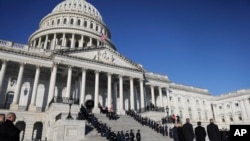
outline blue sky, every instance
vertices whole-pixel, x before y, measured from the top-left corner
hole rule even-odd
[[[142,64],[147,71],[167,75],[172,82],[195,87],[208,89],[212,95],[216,95],[247,88],[250,88],[250,0],[86,0],[97,8],[101,14],[112,35],[112,40],[119,52],[136,63]],[[36,30],[41,19],[53,10],[52,9],[63,0],[0,0],[0,39],[3,39],[26,44],[29,36]]]

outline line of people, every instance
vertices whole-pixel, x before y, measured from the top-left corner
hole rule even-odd
[[[126,114],[134,118],[134,120],[135,120],[140,123],[141,123],[142,126],[147,126],[154,130],[156,132],[163,135],[164,136],[168,136],[168,126],[166,125],[160,124],[160,122],[157,122],[147,117],[144,117],[137,113],[133,110],[130,110],[126,111]]]
[[[201,121],[197,122],[197,126],[193,131],[193,126],[190,122],[190,119],[188,118],[187,117],[186,122],[183,126],[181,122],[178,122],[178,123],[174,125],[173,129],[171,129],[171,133],[172,131],[174,141],[194,141],[194,139],[197,141],[205,141],[206,139],[207,134],[210,141],[222,141],[221,134],[217,125],[215,124],[213,119],[210,119],[210,123],[211,124],[207,125],[207,133],[205,129],[205,128],[201,126]]]
[[[12,112],[8,112],[5,120],[5,114],[0,114],[0,140],[3,141],[19,141],[20,139],[19,135],[20,133],[20,129],[17,128],[14,124],[14,123],[16,119],[16,114]]]
[[[131,128],[130,132],[128,132],[128,129],[126,132],[122,131],[115,131],[110,129],[112,128],[106,125],[108,124],[100,122],[94,115],[94,114],[88,112],[86,108],[82,106],[80,110],[80,113],[78,114],[79,120],[86,120],[96,129],[100,136],[105,138],[110,141],[134,141],[136,138],[136,141],[140,141],[141,139],[141,134],[139,129],[136,134],[136,136]]]

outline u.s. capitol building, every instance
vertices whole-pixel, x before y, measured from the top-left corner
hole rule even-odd
[[[80,106],[88,104],[93,107],[92,112],[99,113],[98,103],[104,106],[111,107],[120,115],[124,115],[126,110],[133,109],[139,112],[144,110],[150,103],[161,109],[162,117],[167,114],[166,106],[169,108],[169,115],[179,115],[184,122],[184,118],[190,118],[194,125],[198,120],[208,124],[209,118],[214,118],[217,124],[222,128],[227,128],[231,124],[241,124],[250,123],[250,89],[246,89],[240,90],[219,96],[212,96],[208,90],[174,83],[165,75],[161,75],[146,71],[142,65],[135,63],[118,52],[119,47],[116,48],[111,39],[111,33],[105,24],[101,15],[96,8],[85,0],[65,0],[57,5],[53,10],[40,21],[39,28],[29,37],[27,45],[17,43],[5,40],[0,40],[0,113],[6,113],[13,110],[17,115],[17,123],[25,127],[25,133],[23,133],[22,138],[28,140],[33,139],[35,129],[42,130],[42,134],[36,139],[42,139],[53,140],[54,134],[53,130],[56,124],[55,117],[61,113],[66,113],[69,111],[68,104],[73,99],[72,112],[73,117],[79,110]],[[157,118],[152,115],[148,112],[147,117]]]

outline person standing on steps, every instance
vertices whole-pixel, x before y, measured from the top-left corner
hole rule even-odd
[[[136,134],[136,139],[137,141],[141,141],[141,137],[140,130],[138,130]]]
[[[195,131],[196,141],[205,141],[206,133],[205,128],[201,126],[201,122],[199,120],[197,123],[197,128],[196,126]]]
[[[215,124],[214,123],[214,119],[210,119],[210,123],[211,124],[207,125],[207,133],[210,141],[221,141],[221,137],[218,126]]]
[[[190,119],[188,118],[187,117],[186,122],[183,126],[183,133],[185,140],[186,141],[193,141],[194,139],[194,132],[192,124],[190,123]]]

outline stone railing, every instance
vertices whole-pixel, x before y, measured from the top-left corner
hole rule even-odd
[[[28,46],[24,44],[15,43],[10,41],[2,40],[0,38],[0,46],[5,47],[14,48],[27,49],[28,49]]]

